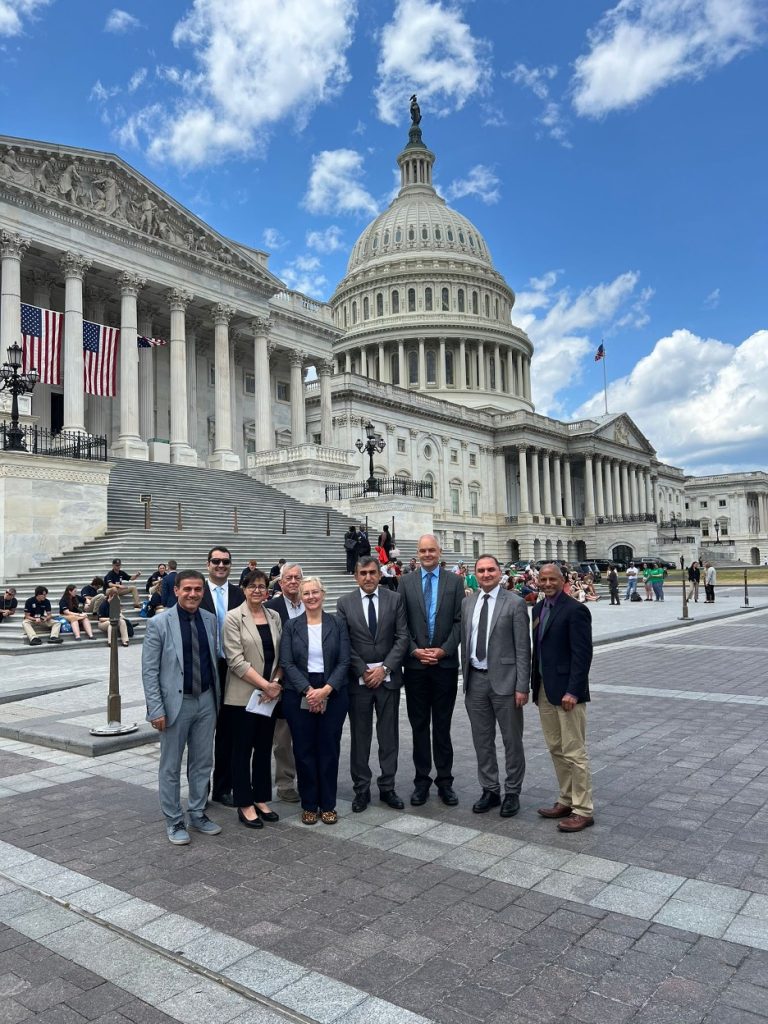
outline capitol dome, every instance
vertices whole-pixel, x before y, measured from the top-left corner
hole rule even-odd
[[[450,207],[434,188],[432,176],[435,155],[423,144],[418,107],[411,107],[412,123],[407,144],[397,157],[402,182],[397,197],[361,234],[351,250],[346,273],[330,300],[336,326],[344,333],[333,346],[337,372],[346,372],[400,387],[437,392],[436,397],[469,407],[508,412],[521,408],[532,409],[530,385],[531,344],[525,332],[511,323],[515,294],[494,266],[487,243],[471,221]]]

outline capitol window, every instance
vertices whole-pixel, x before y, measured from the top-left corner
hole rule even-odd
[[[431,459],[433,451],[431,444],[425,443],[423,450],[423,454],[426,459]]]
[[[458,485],[451,485],[450,490],[451,513],[455,515],[460,514],[460,489]]]
[[[473,452],[469,452],[469,463],[470,467],[476,467],[477,463],[477,453]]]
[[[406,454],[406,442],[405,438],[399,437],[397,439],[397,450],[398,454]]]
[[[479,305],[478,294],[475,290],[472,293],[472,313],[476,315],[479,313]]]
[[[415,350],[411,350],[408,355],[408,362],[409,384],[419,384],[418,369],[418,355]]]
[[[484,298],[485,314],[486,318],[490,318],[490,297],[486,294]]]
[[[383,316],[383,295],[380,291],[376,296],[376,315],[379,317]]]
[[[352,313],[352,323],[353,325],[357,323],[357,302],[353,300],[351,309]]]
[[[437,361],[435,352],[429,349],[426,354],[426,363],[427,383],[433,385],[437,383]]]
[[[396,229],[395,236],[395,241],[397,244],[401,243],[402,239],[402,231],[399,227]]]
[[[439,242],[442,238],[442,235],[440,227],[436,227],[435,230],[435,240]]]
[[[441,292],[441,307],[442,311],[449,311],[449,289],[446,287],[444,287]]]
[[[415,230],[413,226],[411,225],[408,230],[408,240],[412,242],[415,241]]]
[[[399,360],[398,353],[393,353],[390,358],[390,376],[392,385],[400,386]]]
[[[470,246],[474,248],[474,238],[471,232],[468,236]]]
[[[458,311],[462,313],[465,312],[465,296],[464,289],[459,288],[457,293],[458,303]]]
[[[385,247],[389,245],[390,239],[390,233],[388,229],[384,232],[383,240],[383,244]]]
[[[428,230],[425,224],[422,227],[421,234],[422,240],[427,241],[428,239]]]
[[[278,380],[276,383],[276,397],[277,401],[286,402],[290,401],[290,388],[288,382]]]
[[[450,351],[446,351],[445,360],[445,364],[446,384],[450,386],[454,386],[454,370],[453,353]]]
[[[397,290],[393,290],[391,294],[391,311],[394,315],[399,313],[399,294]]]
[[[447,230],[447,238],[449,242],[453,242],[454,240],[454,236],[452,228],[449,227]]]
[[[368,320],[370,315],[369,306],[369,300],[367,296],[363,300],[363,319]]]
[[[499,321],[499,301],[497,297],[495,300],[495,319]]]
[[[416,294],[414,288],[410,288],[407,293],[408,307],[408,312],[416,312]]]
[[[246,395],[255,395],[255,375],[247,371],[244,371],[243,376],[243,390]]]
[[[474,517],[479,516],[479,495],[477,490],[471,489],[469,493],[470,505],[470,515]]]
[[[373,239],[372,247],[374,252],[378,249],[378,240],[379,242],[378,234],[376,234]]]
[[[458,463],[458,449],[450,449],[450,459],[451,463]]]
[[[458,233],[459,241],[461,245],[465,244],[465,238],[462,230],[460,229]]]

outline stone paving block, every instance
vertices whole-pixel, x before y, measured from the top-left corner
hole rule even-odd
[[[198,978],[192,988],[156,1004],[158,1009],[184,1024],[198,1024],[202,1019],[208,1024],[224,1024],[247,1011],[253,1005],[246,998],[213,982]]]
[[[0,1006],[0,1024],[19,1024],[19,1022],[32,1018],[33,1013],[30,1009],[13,999],[9,998],[4,1000]]]
[[[538,867],[532,864],[525,864],[517,861],[514,855],[503,859],[482,872],[482,876],[504,882],[508,881],[524,888],[533,887],[549,874],[551,869],[547,867]]]
[[[674,898],[669,900],[653,918],[654,922],[691,931],[716,938],[721,938],[734,917],[733,913],[725,913],[691,903],[686,903]]]
[[[156,960],[157,954],[125,938],[117,937],[116,940],[100,947],[90,947],[83,958],[88,969],[96,973],[105,980],[117,983],[124,977],[130,974],[135,974],[148,967]]]
[[[581,854],[569,857],[562,865],[562,870],[575,874],[610,882],[625,869],[626,865],[602,858]]]
[[[722,937],[731,942],[743,943],[761,950],[768,950],[768,921],[748,917],[738,913],[726,930]]]
[[[484,833],[473,839],[468,842],[467,846],[480,852],[497,855],[501,858],[506,858],[526,844],[522,841],[493,833]]]
[[[469,872],[473,874],[480,874],[496,863],[500,858],[495,855],[488,854],[462,846],[451,850],[437,859],[435,863],[445,867],[449,867],[459,871]]]
[[[75,918],[76,923],[52,933],[42,938],[42,944],[48,949],[83,966],[90,966],[82,960],[87,959],[93,953],[98,953],[117,941],[118,936],[103,927],[91,922]]]
[[[553,848],[537,844],[529,843],[519,848],[515,853],[515,857],[521,861],[540,867],[558,868],[572,859],[573,854],[568,851]]]
[[[9,878],[0,877],[0,896],[16,891],[19,888],[16,882]]]
[[[477,829],[452,824],[447,822],[443,822],[429,832],[429,840],[440,842],[455,846],[459,846],[464,844],[477,837],[481,834]]]
[[[338,1018],[336,1024],[433,1024],[427,1018],[375,997],[367,997],[364,1001],[353,1007],[342,1016]]]
[[[569,1019],[587,1024],[622,1024],[634,1016],[636,1012],[636,1006],[621,1003],[613,999],[609,999],[597,993],[588,992],[579,999],[569,1010]]]
[[[392,852],[408,857],[423,861],[433,861],[445,854],[445,844],[432,843],[430,839],[413,838],[401,843],[393,848]]]
[[[329,1024],[336,1021],[355,1006],[362,1003],[367,997],[363,991],[313,972],[277,992],[274,997],[277,1002],[296,1010],[321,1024]]]
[[[666,901],[665,897],[642,892],[638,892],[615,885],[609,883],[598,894],[589,901],[589,905],[626,914],[646,920],[651,920],[660,909]]]
[[[697,904],[718,911],[736,913],[741,909],[748,899],[748,894],[741,890],[728,886],[720,885],[688,878],[675,893],[675,899]]]
[[[307,969],[266,952],[258,951],[223,969],[222,974],[260,994],[271,997],[278,991],[295,982],[308,973]]]
[[[141,926],[135,933],[141,937],[165,949],[178,952],[183,952],[187,944],[207,934],[209,930],[203,925],[177,914],[168,913]]]
[[[66,1001],[70,997],[76,996],[81,991],[75,986],[60,978],[53,978],[44,984],[32,986],[23,992],[16,995],[16,1000],[37,1014]]]
[[[134,931],[145,924],[162,916],[165,912],[161,907],[137,898],[133,897],[130,897],[124,902],[112,906],[98,912],[96,916],[105,921],[116,925],[130,931]]]
[[[72,913],[63,908],[46,902],[46,905],[40,909],[22,915],[13,919],[13,928],[31,939],[39,939],[72,924],[73,920]]]
[[[217,931],[212,931],[186,944],[184,950],[185,958],[196,964],[201,965],[211,970],[220,971],[224,968],[244,959],[254,952],[254,946]]]
[[[440,822],[435,820],[417,815],[404,814],[381,823],[382,827],[410,835],[420,835],[438,826]]]
[[[284,1013],[279,1013],[257,1003],[251,1002],[248,1010],[232,1020],[232,1024],[285,1024],[286,1018]]]
[[[358,836],[355,841],[365,846],[386,851],[398,845],[403,841],[402,834],[388,829],[378,828],[373,828]]]
[[[22,889],[17,889],[0,897],[0,920],[9,923],[15,918],[26,914],[44,909],[51,904],[38,894]]]
[[[198,975],[155,954],[151,954],[143,967],[138,971],[122,975],[116,979],[112,979],[118,986],[137,997],[157,1006],[160,1002],[181,994],[193,991],[201,980]]]
[[[682,876],[635,866],[629,866],[612,880],[612,884],[660,896],[670,897],[677,891],[686,879]]]
[[[131,899],[130,894],[106,884],[99,883],[75,892],[69,902],[81,910],[94,914],[109,908],[126,902]]]
[[[749,917],[757,918],[761,920],[768,921],[768,895],[753,893],[748,899],[741,909],[740,914]]]
[[[605,887],[605,882],[575,874],[570,874],[563,870],[553,870],[540,882],[533,887],[535,891],[580,902],[588,902]]]
[[[64,898],[94,885],[92,879],[80,873],[64,869],[52,875],[48,875],[38,881],[37,886],[42,892],[55,897]]]

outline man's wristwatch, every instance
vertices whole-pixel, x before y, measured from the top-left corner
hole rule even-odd
[[[391,670],[384,664],[382,664],[382,668],[386,677],[387,675],[391,675]]]

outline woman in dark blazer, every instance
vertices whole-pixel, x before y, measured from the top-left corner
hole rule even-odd
[[[338,818],[335,810],[341,735],[348,708],[347,682],[350,657],[350,646],[346,626],[339,618],[322,611],[325,590],[319,577],[308,577],[302,581],[300,593],[306,612],[284,624],[280,647],[280,657],[284,678],[283,708],[291,731],[297,772],[297,784],[303,811],[303,824],[315,824],[319,816],[325,824],[335,824]]]
[[[275,718],[279,713],[279,706],[268,716],[247,711],[246,706],[257,690],[263,702],[281,698],[282,689],[278,655],[282,628],[279,614],[263,606],[268,596],[268,580],[265,573],[255,569],[244,581],[245,602],[226,613],[222,635],[223,644],[228,666],[224,698],[231,724],[233,797],[239,820],[245,827],[253,829],[263,828],[263,822],[276,822],[279,816],[268,806],[272,796],[271,758]]]

